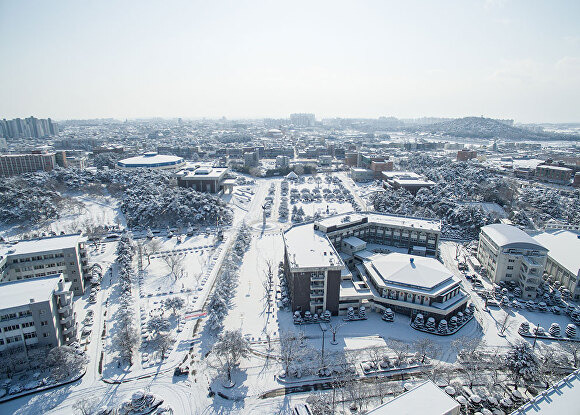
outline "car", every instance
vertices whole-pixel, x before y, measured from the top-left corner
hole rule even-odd
[[[189,367],[185,366],[179,366],[175,368],[174,372],[174,376],[178,376],[187,375],[189,374]]]
[[[92,310],[88,310],[86,314],[86,317],[90,317],[92,318],[94,314],[94,311]]]
[[[11,395],[17,394],[23,391],[23,389],[22,385],[18,384],[11,386],[8,392]]]
[[[92,331],[90,327],[85,326],[82,328],[81,335],[81,339],[90,336],[90,335]]]

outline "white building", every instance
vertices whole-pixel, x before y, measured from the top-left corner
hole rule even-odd
[[[121,160],[118,161],[117,166],[118,168],[127,170],[139,168],[145,168],[155,170],[176,170],[182,168],[185,164],[184,158],[171,155],[161,155],[156,152],[148,152],[141,156],[132,157]]]
[[[578,282],[580,279],[580,231],[560,230],[553,229],[534,235],[534,239],[549,250],[547,256],[545,271],[556,280],[560,282],[565,288],[569,290],[574,300],[580,300],[580,286]]]
[[[22,346],[26,348],[38,346],[55,347],[73,342],[76,337],[76,323],[72,305],[73,301],[73,294],[70,288],[71,284],[66,282],[61,274],[58,274],[24,281],[15,281],[4,284],[0,287],[0,351]]]
[[[495,224],[481,227],[477,255],[478,260],[492,282],[497,283],[501,281],[511,281],[522,289],[522,297],[526,299],[532,299],[536,297],[536,290],[542,280],[542,277],[546,263],[548,249],[521,229],[507,224]]]
[[[454,399],[448,395],[435,384],[431,381],[427,381],[418,385],[388,402],[366,413],[370,415],[459,415],[461,412],[460,404]]]
[[[83,295],[85,285],[84,278],[88,273],[88,262],[84,240],[80,234],[72,234],[20,241],[13,245],[8,245],[0,248],[0,283],[38,278],[56,274],[62,274],[66,282],[70,282],[75,295]],[[0,285],[0,291],[4,287]]]

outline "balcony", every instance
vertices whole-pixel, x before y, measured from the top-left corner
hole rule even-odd
[[[323,300],[321,299],[315,299],[310,301],[310,304],[314,306],[319,305],[323,305]]]
[[[66,335],[70,334],[71,333],[75,330],[74,326],[70,325],[72,326],[63,328],[63,334]]]
[[[324,290],[314,290],[316,291],[311,291],[310,296],[313,297],[324,297]]]
[[[323,273],[321,276],[320,274],[315,274],[317,275],[311,276],[311,281],[324,281],[325,278]]]
[[[61,317],[60,320],[60,324],[64,326],[65,325],[67,325],[72,322],[73,318],[73,317],[72,313],[67,316]]]
[[[324,287],[324,283],[322,282],[311,282],[310,287],[312,289],[323,289]]]

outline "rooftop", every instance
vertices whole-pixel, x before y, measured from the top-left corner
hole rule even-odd
[[[313,230],[313,224],[311,222],[294,226],[284,233],[284,239],[290,263],[290,268],[307,268],[328,267],[335,266],[339,269],[344,267],[343,263],[335,249],[324,233]]]
[[[488,235],[488,237],[500,247],[509,248],[537,249],[546,250],[544,246],[522,230],[514,226],[505,224],[494,224],[490,225],[487,225],[481,228],[481,231]]]
[[[79,234],[63,235],[48,237],[37,239],[20,241],[6,250],[6,255],[26,255],[41,252],[75,248],[82,240],[80,232]]]
[[[431,381],[427,381],[396,397],[390,401],[378,407],[367,412],[370,415],[385,415],[389,414],[406,415],[420,415],[424,414],[435,415],[442,415],[459,413],[460,404],[449,396]]]
[[[392,253],[390,254],[379,254],[372,256],[369,262],[364,264],[367,269],[372,266],[385,283],[391,283],[399,285],[408,285],[426,290],[430,290],[450,279],[454,276],[445,266],[438,261],[432,258],[411,255],[399,253]]]
[[[393,215],[376,212],[369,212],[364,214],[356,213],[346,213],[333,216],[317,221],[318,224],[326,228],[333,226],[338,226],[342,225],[346,226],[350,223],[359,221],[365,217],[367,217],[369,223],[374,223],[386,225],[391,225],[403,227],[417,228],[422,230],[435,231],[439,232],[441,229],[441,221],[436,219],[430,219],[415,217]],[[349,216],[348,220],[345,219]]]
[[[565,378],[537,396],[530,401],[514,411],[511,415],[539,414],[546,415],[556,415],[577,413],[577,411],[580,406],[580,370],[576,370]]]
[[[139,167],[158,167],[163,166],[178,165],[184,162],[183,158],[177,156],[169,155],[162,155],[152,152],[139,156],[132,157],[121,160],[118,163],[119,166],[124,167],[138,168]]]
[[[0,285],[0,307],[3,309],[17,307],[29,304],[33,298],[35,302],[40,302],[48,300],[57,288],[58,282],[61,278],[61,273],[49,276],[19,281],[8,282]]]
[[[215,167],[203,165],[189,165],[185,168],[176,173],[176,175],[182,178],[193,179],[218,179],[224,175],[229,169],[225,167]]]
[[[580,275],[580,247],[580,232],[576,232],[567,230],[555,230],[550,230],[534,235],[534,239],[549,250],[548,256],[575,275]]]

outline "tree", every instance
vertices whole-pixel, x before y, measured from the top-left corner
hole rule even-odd
[[[296,332],[292,331],[285,331],[280,334],[280,354],[283,366],[286,373],[288,376],[290,367],[301,355],[301,341],[299,337]]]
[[[485,342],[479,337],[473,337],[461,336],[451,342],[451,346],[457,353],[458,357],[463,358],[471,358],[481,348],[485,347]]]
[[[338,331],[345,323],[337,323],[333,324],[329,323],[326,325],[329,327],[329,331],[331,332],[333,336],[331,342],[331,344],[337,344],[336,335]]]
[[[507,367],[513,375],[515,385],[517,386],[520,380],[523,379],[529,381],[533,381],[537,379],[539,375],[539,362],[532,348],[528,342],[520,341],[511,347],[506,356],[505,363]]]
[[[163,317],[159,316],[154,316],[148,321],[147,325],[147,329],[152,333],[153,337],[155,337],[161,332],[165,332],[169,330],[170,324],[169,320]]]
[[[72,407],[75,413],[81,415],[92,415],[96,413],[98,408],[98,402],[96,399],[92,398],[87,399],[83,398],[75,402]]]
[[[169,332],[160,332],[154,337],[153,342],[154,346],[161,352],[161,359],[164,359],[167,351],[172,347],[173,343],[173,338]]]
[[[172,255],[164,255],[162,258],[165,263],[170,271],[170,275],[173,275],[176,281],[183,275],[184,268],[183,265],[185,256],[174,254]]]
[[[385,348],[381,346],[372,346],[374,347],[369,347],[367,350],[367,354],[368,358],[374,365],[378,370],[380,368],[380,364],[383,360],[385,355]]]
[[[150,265],[150,262],[151,256],[155,254],[160,251],[162,245],[160,241],[157,239],[150,239],[148,242],[143,245],[143,252],[146,256],[148,261],[148,265]]]
[[[563,350],[571,354],[573,359],[573,364],[575,368],[578,368],[580,363],[580,343],[578,342],[571,342],[565,341],[567,342],[561,342],[561,347],[562,345]]]
[[[396,365],[400,365],[405,362],[405,360],[410,349],[410,345],[406,342],[399,340],[394,339],[390,339],[387,343],[388,347],[396,354]]]
[[[80,374],[86,363],[86,357],[80,355],[76,353],[75,349],[69,346],[61,346],[51,349],[47,357],[47,364],[51,369],[51,373],[56,380],[63,380],[73,375]]]
[[[424,339],[419,339],[413,342],[414,349],[418,354],[421,360],[419,362],[424,363],[426,358],[433,359],[437,357],[441,351],[439,345],[432,340],[428,338],[422,338]]]
[[[250,352],[250,346],[248,341],[243,336],[240,330],[235,331],[231,330],[227,330],[219,336],[218,340],[213,347],[213,351],[220,361],[222,366],[226,372],[227,378],[230,385],[233,384],[231,374],[234,367],[238,365],[241,359],[247,357]]]
[[[501,336],[503,336],[506,330],[512,326],[513,324],[511,317],[507,312],[503,312],[503,314],[499,320],[498,321],[498,331]]]
[[[166,309],[171,309],[173,314],[175,315],[177,310],[179,310],[183,308],[185,304],[185,302],[183,298],[179,297],[170,297],[172,298],[168,298],[164,301],[164,305]]]

